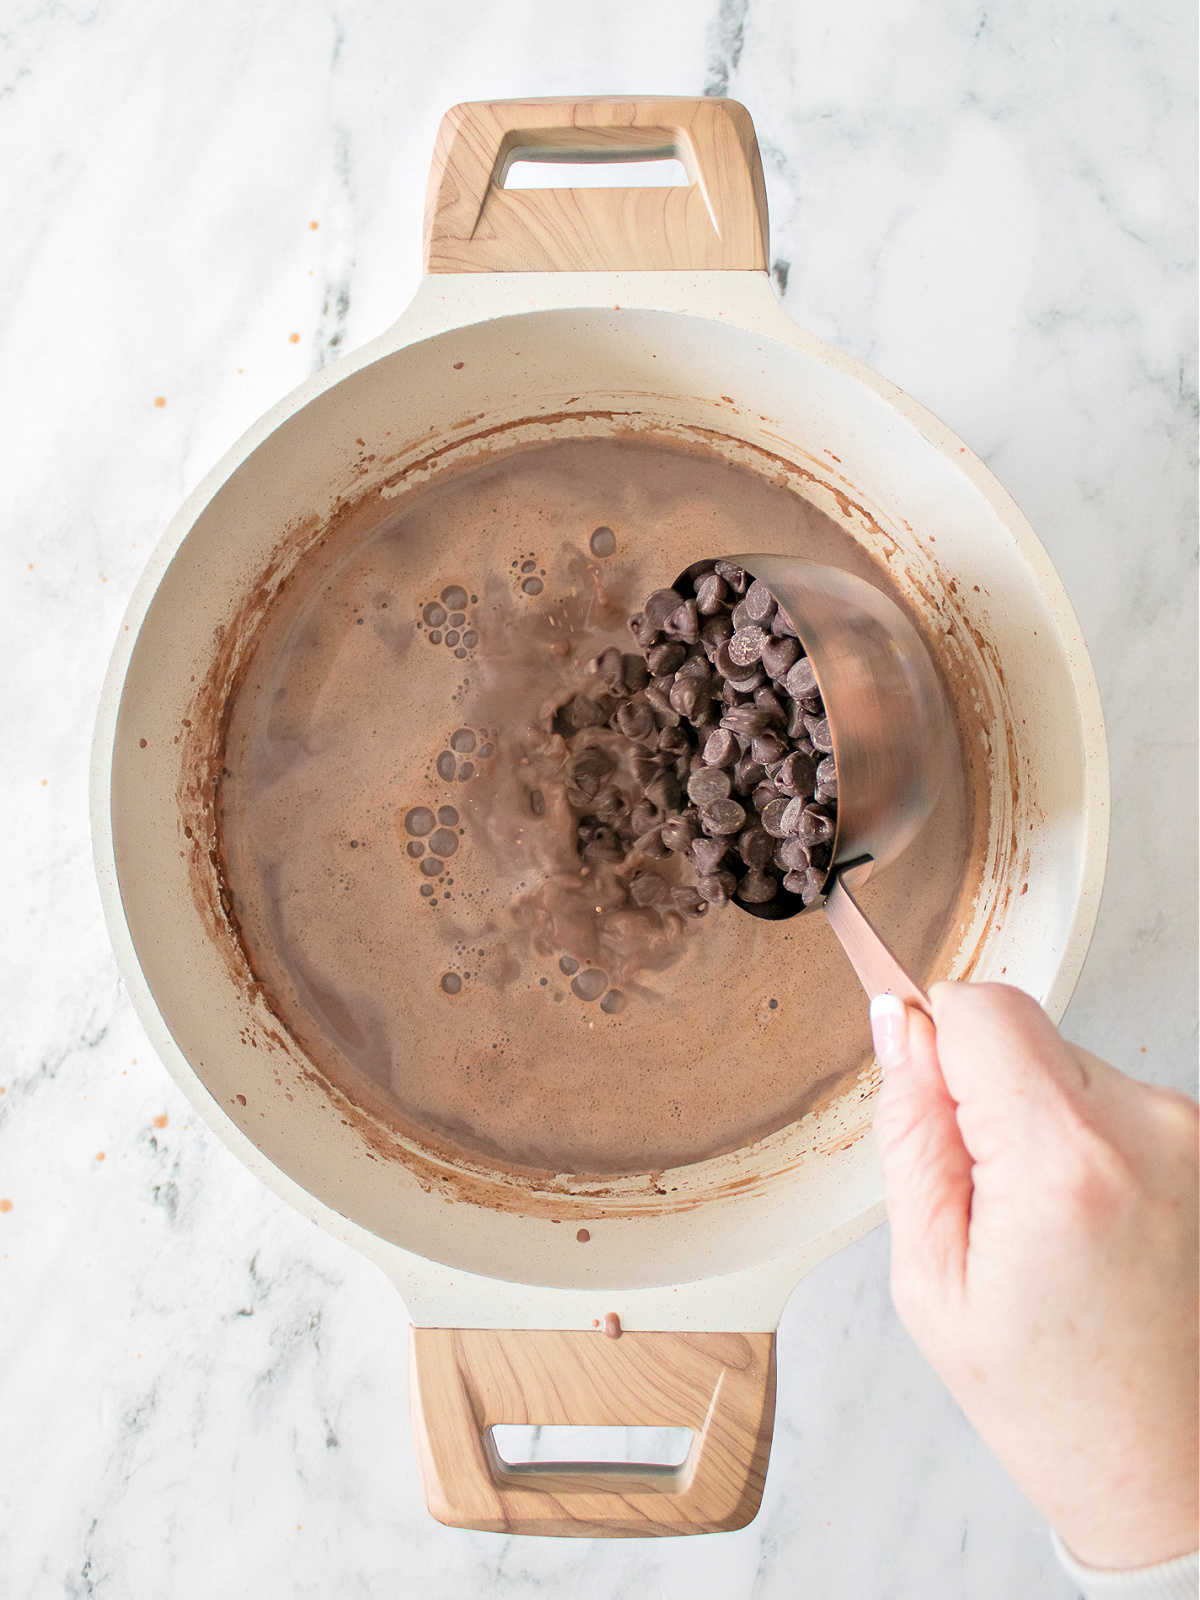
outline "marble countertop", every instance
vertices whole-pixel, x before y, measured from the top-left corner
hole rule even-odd
[[[886,1229],[837,1254],[800,1284],[781,1323],[776,1443],[761,1515],[742,1532],[693,1540],[560,1542],[449,1532],[424,1512],[408,1431],[404,1307],[378,1270],[284,1207],[206,1131],[156,1061],[122,989],[101,918],[89,851],[86,768],[98,690],[125,603],[149,550],[185,494],[243,429],[306,375],[387,327],[416,287],[423,191],[438,118],[455,101],[533,93],[730,93],[751,109],[764,153],[777,287],[798,322],[892,378],[947,421],[992,467],[1037,528],[1075,603],[1097,670],[1109,731],[1114,797],[1111,865],[1094,943],[1064,1026],[1069,1036],[1144,1078],[1195,1088],[1194,8],[1035,3],[1006,7],[779,0],[467,1],[454,7],[364,0],[211,0],[205,5],[32,0],[8,12],[0,42],[3,519],[4,943],[0,1039],[0,1594],[141,1599],[559,1596],[640,1600],[1064,1600],[1072,1594],[1039,1519],[965,1422],[901,1329],[888,1301]]]

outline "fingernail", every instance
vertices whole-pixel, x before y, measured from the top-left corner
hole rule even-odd
[[[870,1021],[875,1054],[881,1068],[884,1072],[903,1062],[907,1053],[908,1027],[908,1011],[903,1001],[895,994],[885,993],[872,998],[870,1004]]]

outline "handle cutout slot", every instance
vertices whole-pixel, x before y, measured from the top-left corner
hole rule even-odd
[[[498,1455],[505,1468],[524,1469],[615,1466],[675,1472],[685,1464],[696,1434],[687,1427],[663,1427],[494,1424],[490,1432]]]
[[[688,187],[692,181],[687,168],[673,147],[662,150],[637,149],[627,153],[614,149],[596,152],[518,148],[511,151],[504,162],[498,180],[501,187],[508,190],[579,188],[641,188]]]

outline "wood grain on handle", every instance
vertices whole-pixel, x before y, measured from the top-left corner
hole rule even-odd
[[[569,101],[538,99],[464,103],[453,108],[442,120],[433,157],[425,213],[424,270],[429,273],[621,270],[766,270],[768,235],[765,187],[753,123],[743,105],[728,99],[599,98]],[[601,159],[607,151],[643,157],[676,156],[690,175],[689,187],[620,188],[618,165],[611,189],[506,190],[501,186],[510,161],[537,153],[543,159]]]
[[[628,1332],[613,1340],[599,1332],[412,1329],[410,1348],[410,1393],[414,1439],[427,1505],[434,1518],[450,1526],[497,1532],[580,1537],[648,1537],[726,1531],[746,1525],[758,1511],[767,1467],[775,1407],[775,1342],[773,1334]],[[687,1458],[679,1468],[577,1463],[508,1465],[498,1456],[491,1431],[495,1424],[689,1427],[696,1435]]]

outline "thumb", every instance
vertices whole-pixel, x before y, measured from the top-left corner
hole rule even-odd
[[[890,994],[875,997],[871,1003],[872,1034],[883,1079],[873,1122],[892,1237],[893,1293],[901,1302],[918,1283],[955,1287],[964,1281],[972,1193],[971,1160],[959,1133],[955,1103],[947,1089],[938,1060],[935,1030],[927,1017]]]

